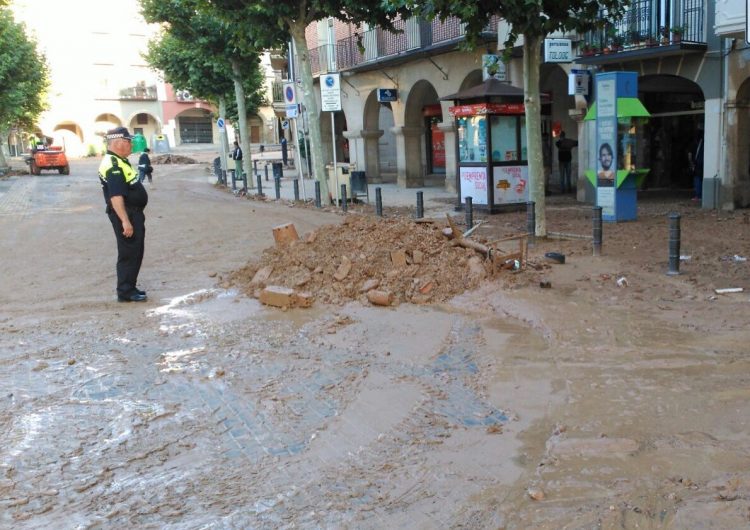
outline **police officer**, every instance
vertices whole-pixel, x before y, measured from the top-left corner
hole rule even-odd
[[[132,137],[126,127],[119,127],[106,132],[107,151],[103,158],[99,168],[99,176],[105,201],[107,206],[106,210],[115,233],[118,253],[116,269],[117,275],[117,299],[122,302],[141,302],[147,299],[146,292],[137,288],[137,281],[144,253],[145,229],[144,209],[148,201],[148,195],[136,172],[126,158],[131,152]]]

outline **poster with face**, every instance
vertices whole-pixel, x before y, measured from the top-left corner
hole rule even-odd
[[[614,77],[600,76],[597,80],[597,144],[598,148],[597,155],[597,181],[599,185],[610,186],[614,184],[616,174],[617,124],[616,101],[616,81]]]

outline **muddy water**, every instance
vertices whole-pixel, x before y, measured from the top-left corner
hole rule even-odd
[[[529,334],[519,326],[488,317],[417,307],[383,310],[354,306],[279,312],[233,292],[207,289],[172,299],[144,313],[137,329],[112,329],[102,336],[94,317],[65,331],[5,334],[3,341],[3,403],[0,459],[1,525],[18,528],[167,526],[176,528],[284,526],[443,527],[461,521],[472,499],[487,490],[510,489],[524,469],[516,457],[522,443],[517,434],[544,410],[551,385],[534,375],[540,394],[538,402],[524,405],[522,422],[509,393],[527,377],[518,370],[508,382],[496,364],[515,337]]]

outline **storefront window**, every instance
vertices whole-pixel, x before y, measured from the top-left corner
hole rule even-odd
[[[526,134],[525,131],[525,117],[521,116],[492,116],[491,121],[492,143],[492,154],[493,162],[503,162],[527,160]],[[519,124],[520,119],[520,146],[519,146],[517,134],[517,124]]]
[[[463,117],[458,120],[459,160],[459,162],[487,162],[486,141],[486,119],[484,116]]]

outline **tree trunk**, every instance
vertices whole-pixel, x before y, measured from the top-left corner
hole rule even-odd
[[[6,172],[10,169],[8,165],[2,148],[0,146],[0,175]],[[8,134],[9,133],[5,132],[2,134],[2,138],[6,138],[7,140]]]
[[[321,197],[324,202],[328,201],[329,193],[325,170],[320,123],[320,115],[318,103],[315,93],[308,49],[305,37],[305,21],[291,21],[289,25],[290,31],[297,53],[300,69],[300,76],[302,83],[302,100],[307,112],[309,133],[311,142],[311,153],[307,154],[312,157],[312,163],[313,177],[320,183]]]
[[[239,64],[236,60],[231,60],[232,69],[236,100],[237,105],[240,134],[240,144],[243,155],[243,161],[242,166],[244,174],[247,176],[248,184],[248,188],[252,187],[253,180],[251,171],[252,167],[249,139],[247,131],[247,114],[246,110],[244,89],[242,85],[242,75]]]
[[[226,101],[222,96],[219,100],[219,116],[225,123],[224,129],[219,132],[220,140],[220,152],[221,168],[225,173],[228,169],[228,163],[227,156],[229,149],[229,147],[226,126]]]
[[[539,237],[546,237],[545,196],[545,184],[541,132],[541,109],[539,84],[540,80],[540,60],[542,37],[524,34],[523,69],[524,81],[526,128],[528,156],[528,169],[530,185],[529,194],[529,200],[535,202],[535,235]]]

